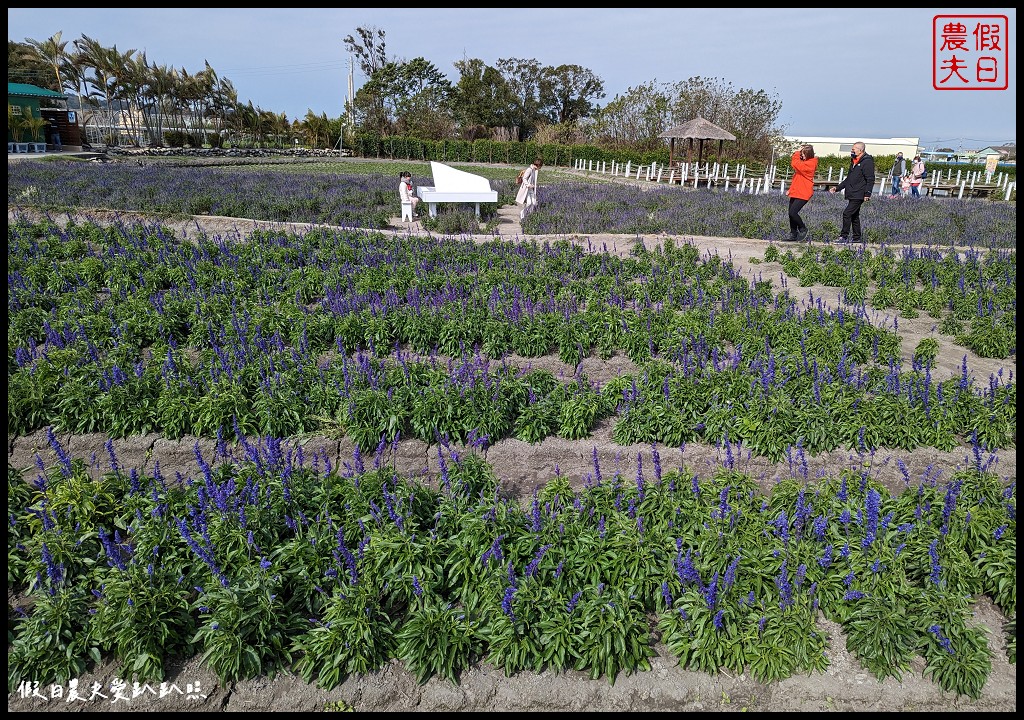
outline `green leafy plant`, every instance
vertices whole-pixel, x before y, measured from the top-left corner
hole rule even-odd
[[[271,676],[290,665],[292,656],[289,638],[305,626],[305,620],[288,611],[283,598],[277,594],[277,579],[259,568],[242,567],[237,580],[224,584],[217,578],[211,578],[211,586],[198,593],[190,609],[198,614],[198,629],[190,641],[201,650],[200,660],[216,673],[223,683],[267,674]]]
[[[375,593],[364,586],[358,585],[344,591],[336,590],[328,603],[322,619],[313,621],[313,626],[294,641],[294,651],[297,655],[296,670],[306,681],[315,680],[318,686],[327,690],[333,689],[350,674],[363,674],[379,670],[395,653],[394,623],[380,606]]]
[[[176,571],[166,564],[142,566],[133,563],[123,570],[114,569],[106,577],[93,624],[96,641],[104,651],[112,651],[121,664],[123,677],[136,677],[141,681],[164,681],[167,664],[176,659],[189,659],[194,650],[190,642],[196,629],[189,605],[189,593],[179,585]]]
[[[914,353],[914,360],[922,364],[933,364],[939,352],[939,343],[933,338],[923,338],[916,347]]]
[[[398,655],[421,684],[435,674],[456,684],[460,675],[480,652],[480,645],[478,623],[463,610],[432,599],[426,598],[411,608],[405,623],[397,633]]]

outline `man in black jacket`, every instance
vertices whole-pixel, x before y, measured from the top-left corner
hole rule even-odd
[[[844,189],[847,205],[842,216],[842,228],[839,241],[843,243],[849,242],[851,229],[853,242],[858,243],[862,241],[862,230],[859,216],[862,204],[870,199],[875,179],[875,167],[873,157],[865,152],[865,143],[858,141],[852,145],[850,171],[846,178],[835,187],[830,188],[831,194]]]

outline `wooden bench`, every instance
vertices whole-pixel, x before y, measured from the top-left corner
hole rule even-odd
[[[976,183],[972,188],[970,184],[963,185],[963,198],[978,198],[1001,199],[1005,193],[1005,188],[996,184],[982,184]],[[960,197],[961,185],[954,183],[939,183],[935,184],[923,183],[920,189],[923,195],[929,194],[935,197]]]

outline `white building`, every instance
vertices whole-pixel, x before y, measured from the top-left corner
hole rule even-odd
[[[864,142],[867,153],[875,157],[890,156],[895,156],[897,152],[903,152],[905,158],[912,158],[921,153],[920,138],[914,137],[874,138],[850,138],[815,136],[784,136],[784,140],[792,145],[788,152],[793,152],[803,144],[810,144],[814,146],[815,155],[819,157],[834,156],[848,156],[854,143],[858,141]]]

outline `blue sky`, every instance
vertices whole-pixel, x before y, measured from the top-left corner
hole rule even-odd
[[[61,31],[66,42],[86,36],[120,51],[145,50],[149,62],[197,72],[208,62],[220,76],[230,78],[243,102],[299,120],[310,111],[333,118],[342,115],[347,94],[348,59],[342,39],[364,26],[383,29],[388,59],[425,58],[456,82],[455,61],[476,58],[492,65],[504,58],[536,59],[543,65],[579,64],[604,81],[607,96],[599,104],[642,84],[682,81],[695,76],[720,79],[735,89],[763,90],[781,102],[780,124],[790,136],[918,137],[925,148],[948,147],[970,149],[1016,141],[1016,12],[1014,8],[962,8],[934,9],[654,9],[398,9],[384,8],[204,9],[8,8],[9,41],[44,40]],[[937,15],[1005,15],[1008,19],[1007,59],[1000,63],[1010,86],[1005,90],[934,90],[933,18]],[[364,80],[356,67],[356,87]]]

